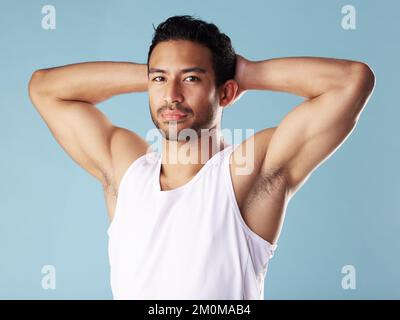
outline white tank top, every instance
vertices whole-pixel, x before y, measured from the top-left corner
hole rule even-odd
[[[195,176],[187,183],[175,189],[165,191],[161,191],[159,180],[161,165],[161,154],[157,152],[148,153],[137,159],[131,164],[121,179],[114,218],[108,230],[109,240],[109,256],[111,276],[111,286],[114,299],[264,299],[264,282],[269,260],[273,255],[277,245],[272,245],[254,232],[247,226],[241,215],[235,197],[230,174],[230,155],[237,145],[229,145],[209,159]]]

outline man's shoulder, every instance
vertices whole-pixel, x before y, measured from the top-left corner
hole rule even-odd
[[[238,169],[243,166],[244,160],[251,171],[258,171],[264,160],[267,154],[269,144],[275,131],[278,127],[272,127],[263,129],[257,132],[253,135],[247,138],[240,143],[234,144],[234,149],[231,156],[231,164],[234,169]],[[251,175],[251,172],[245,172]]]
[[[121,179],[123,175],[131,164],[138,159],[144,155],[150,150],[150,146],[145,139],[144,140],[141,136],[134,132],[125,128],[120,127],[116,127],[110,142],[113,166],[112,171],[109,175],[111,178],[111,182],[117,190]]]

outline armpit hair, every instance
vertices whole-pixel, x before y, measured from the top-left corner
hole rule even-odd
[[[260,172],[256,179],[254,184],[252,187],[249,195],[253,198],[259,199],[260,198],[264,198],[267,196],[272,196],[280,194],[283,192],[286,192],[287,182],[286,176],[283,169],[279,169],[275,170],[271,170],[267,172]]]
[[[111,175],[106,174],[108,173],[103,173],[104,179],[103,184],[103,188],[104,192],[108,193],[113,196],[116,197],[118,196],[118,192],[115,186],[115,182]]]

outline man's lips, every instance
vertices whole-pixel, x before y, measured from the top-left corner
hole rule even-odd
[[[184,118],[188,115],[187,114],[179,111],[166,111],[162,113],[162,117],[167,120],[179,120]]]

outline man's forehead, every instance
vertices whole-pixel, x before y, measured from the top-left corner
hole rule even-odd
[[[199,44],[188,41],[168,41],[159,43],[154,49],[151,55],[149,63],[149,68],[155,68],[164,70],[169,69],[182,70],[195,67],[201,69],[209,71],[212,67],[211,62],[211,53],[209,49]]]

